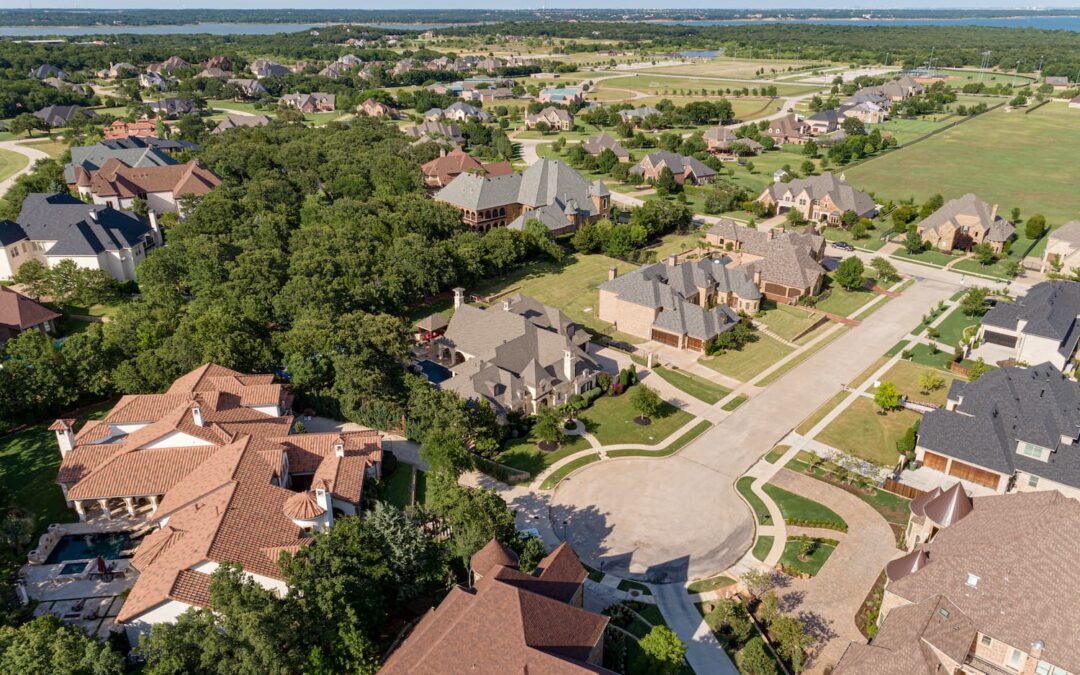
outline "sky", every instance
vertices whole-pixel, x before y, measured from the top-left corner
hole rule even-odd
[[[331,9],[468,9],[589,8],[621,9],[626,8],[645,9],[658,7],[740,9],[826,8],[833,9],[887,9],[1020,8],[1024,7],[1055,8],[1080,8],[1080,0],[1041,0],[1038,5],[1025,6],[1012,0],[869,0],[741,0],[730,2],[717,2],[713,0],[677,0],[670,4],[658,4],[656,0],[491,0],[372,0],[364,2],[352,0],[180,0],[167,3],[169,9],[205,8],[270,9],[278,8]],[[0,0],[0,8],[77,8],[81,9],[100,8],[123,9],[164,7],[145,0]]]

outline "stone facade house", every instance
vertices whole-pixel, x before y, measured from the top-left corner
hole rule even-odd
[[[210,132],[213,134],[218,134],[231,129],[257,127],[265,126],[273,122],[272,118],[266,115],[242,115],[230,114],[220,121],[216,127]]]
[[[650,106],[642,106],[644,107],[619,111],[618,115],[622,121],[632,126],[636,126],[642,123],[647,118],[651,116],[658,116],[662,114],[657,108]]]
[[[296,93],[283,95],[279,101],[280,105],[296,109],[306,114],[318,112],[333,112],[336,108],[336,95],[322,92],[313,92],[309,94]]]
[[[550,216],[557,214],[568,230],[576,229],[582,222],[594,222],[610,214],[610,193],[602,181],[589,182],[573,169],[562,162],[542,158],[522,172],[498,176],[483,176],[463,172],[433,196],[436,200],[450,204],[461,210],[463,221],[473,229],[483,231],[510,225],[521,218],[537,217],[543,221],[550,221]]]
[[[395,109],[384,103],[377,101],[372,98],[369,98],[357,106],[357,113],[370,117],[396,119],[400,116]]]
[[[780,214],[795,209],[806,219],[814,222],[840,226],[844,212],[851,211],[860,217],[873,217],[877,211],[874,201],[866,194],[852,187],[842,176],[838,178],[832,172],[825,172],[820,175],[774,183],[764,190],[757,200]]]
[[[602,132],[596,136],[588,139],[582,142],[582,146],[587,154],[594,156],[599,156],[603,151],[608,149],[612,151],[620,162],[628,161],[630,158],[630,153],[615,139],[605,132]]]
[[[1012,357],[1018,363],[1034,364],[1048,362],[1063,372],[1074,355],[1080,335],[1077,324],[1080,313],[1080,283],[1067,281],[1050,281],[1038,284],[1030,289],[1025,296],[1012,303],[998,302],[984,316],[977,335],[978,341],[1000,346],[1013,350]]]
[[[569,131],[573,129],[574,125],[574,118],[567,110],[551,107],[547,107],[535,114],[526,114],[525,119],[526,128],[531,129],[535,129],[539,123],[543,122],[547,124],[549,129],[561,131]]]
[[[259,98],[268,94],[264,86],[257,79],[247,78],[235,78],[227,80],[227,84],[233,85],[243,97],[252,99]]]
[[[152,101],[145,101],[144,104],[152,110],[157,117],[164,119],[175,119],[190,113],[196,112],[196,107],[192,102],[186,99],[173,97]]]
[[[603,667],[604,632],[609,619],[583,609],[585,570],[567,543],[563,543],[542,560],[531,575],[519,570],[517,556],[510,550],[493,540],[472,557],[470,568],[472,581],[469,588],[458,586],[452,589],[439,606],[423,617],[400,647],[390,655],[380,672],[384,675],[441,675],[448,673],[502,674],[507,673],[544,673],[554,675],[583,675],[612,672]]]
[[[139,120],[132,122],[128,122],[121,120],[114,120],[110,126],[104,128],[103,133],[104,139],[109,140],[124,139],[132,137],[157,137],[158,133],[158,121],[153,119],[148,120]]]
[[[970,498],[956,484],[944,491],[936,490],[911,501],[911,527],[931,533],[928,539],[908,540],[913,550],[886,566],[887,580],[880,606],[879,631],[870,643],[851,643],[833,671],[834,675],[934,675],[939,673],[1061,675],[1080,672],[1080,645],[1075,628],[1080,620],[1080,579],[1074,563],[1076,552],[1075,533],[1080,526],[1080,502],[1055,492]]]
[[[770,121],[768,128],[760,133],[773,139],[777,145],[790,144],[802,145],[811,137],[811,126],[793,113]]]
[[[407,127],[403,130],[406,135],[417,139],[416,143],[431,142],[461,146],[466,142],[458,126],[453,123],[436,120],[425,120],[419,124]]]
[[[557,406],[566,402],[570,397],[592,388],[601,369],[589,352],[589,335],[557,309],[542,304],[531,298],[517,294],[486,310],[465,304],[462,289],[455,291],[455,311],[443,336],[436,339],[435,344],[440,360],[448,365],[453,375],[440,383],[441,387],[455,392],[466,399],[487,401],[500,416],[514,409],[531,414],[544,405]]]
[[[724,127],[712,127],[703,134],[703,139],[707,144],[707,149],[711,153],[723,156],[734,156],[741,153],[736,152],[740,147],[745,148],[748,153],[754,155],[760,154],[764,149],[761,143],[751,138],[740,138],[732,131]]]
[[[917,224],[918,231],[924,242],[940,250],[950,252],[957,249],[967,250],[982,243],[988,243],[997,254],[1003,251],[1004,244],[1012,238],[1015,228],[1013,224],[998,214],[998,207],[979,199],[971,192],[959,198],[950,200],[940,208]]]
[[[670,169],[677,184],[703,185],[712,182],[716,179],[716,171],[699,160],[693,157],[665,151],[659,151],[648,155],[630,170],[631,175],[640,176],[643,181],[654,182],[660,178],[664,168]]]
[[[822,290],[826,272],[821,263],[825,257],[825,239],[811,226],[804,232],[786,232],[778,229],[756,230],[729,219],[722,219],[707,231],[704,238],[709,245],[722,249],[736,267],[745,269],[765,297],[775,302],[796,305],[801,298],[819,294]]]
[[[924,414],[917,437],[916,457],[925,467],[940,473],[943,481],[946,476],[998,492],[1057,490],[1070,496],[1080,496],[1080,387],[1047,362],[1030,368],[1007,367],[992,371],[972,382],[954,381],[949,391],[946,407]]]
[[[1054,230],[1048,236],[1048,242],[1043,254],[1040,272],[1054,271],[1069,272],[1076,268],[1080,268],[1080,220],[1074,220],[1066,223]]]
[[[71,124],[74,119],[80,116],[93,119],[98,117],[97,113],[92,110],[83,108],[77,105],[50,105],[33,113],[34,116],[41,120],[49,127],[62,127]]]
[[[746,270],[735,269],[722,260],[707,259],[676,264],[674,259],[636,269],[620,277],[612,267],[607,281],[599,286],[599,318],[614,325],[617,330],[639,337],[682,349],[702,351],[710,340],[734,327],[740,319],[739,312],[751,314],[760,308],[761,293]]]

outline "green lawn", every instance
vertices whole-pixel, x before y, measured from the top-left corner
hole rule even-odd
[[[695,89],[694,96],[700,94],[700,89],[707,89],[712,97],[714,91],[731,89],[733,91],[741,90],[745,87],[751,89],[767,86],[776,86],[779,96],[792,96],[824,89],[824,85],[788,84],[769,85],[764,83],[760,85],[734,80],[711,79],[680,76],[674,77],[659,77],[655,74],[643,73],[638,75],[632,75],[601,81],[597,86],[598,91],[609,89],[624,89],[641,92],[653,96],[670,98],[679,95],[682,90]],[[737,98],[733,94],[724,96],[734,102]],[[638,100],[634,102],[635,106],[639,104]]]
[[[920,343],[915,345],[908,350],[910,353],[910,361],[949,373],[953,355],[953,350],[939,341],[937,354],[933,353],[928,345]],[[973,362],[969,360],[964,360],[962,365],[970,366]]]
[[[564,478],[580,468],[597,461],[600,459],[599,454],[589,454],[570,461],[548,475],[541,484],[541,489],[547,490],[553,488]]]
[[[835,340],[841,336],[847,330],[847,326],[841,326],[841,328],[830,335],[821,339],[812,346],[805,349],[797,355],[787,361],[768,375],[760,380],[756,385],[762,387],[767,386],[778,379]]]
[[[847,179],[858,188],[875,192],[878,200],[912,198],[919,202],[936,193],[941,193],[947,200],[971,191],[1007,213],[1016,205],[1025,214],[1042,213],[1052,226],[1058,226],[1080,214],[1080,192],[1076,188],[1075,164],[1080,152],[1080,134],[1076,134],[1077,114],[1064,103],[1053,102],[1027,114],[997,110],[977,117],[929,139],[845,170]]]
[[[751,380],[760,373],[793,351],[793,348],[763,334],[757,333],[758,340],[745,345],[741,350],[730,350],[721,355],[701,357],[700,363],[723,374],[744,382]]]
[[[876,251],[884,247],[887,242],[886,239],[881,238],[882,233],[886,231],[887,224],[882,223],[876,225],[876,229],[868,231],[868,237],[861,239],[855,239],[852,235],[850,231],[841,227],[827,227],[823,229],[823,234],[828,241],[844,241],[851,244],[857,248],[872,251]]]
[[[776,446],[766,454],[764,458],[767,463],[773,464],[785,454],[791,447],[787,445],[780,445]]]
[[[784,467],[790,470],[803,473],[846,490],[853,494],[876,510],[899,534],[906,527],[910,514],[909,499],[876,487],[870,492],[837,482],[834,471],[839,467],[834,463],[828,461],[820,463],[811,470],[810,463],[815,457],[807,451],[801,451]]]
[[[10,150],[0,149],[0,180],[4,180],[26,167],[28,163],[28,158],[24,155]]]
[[[801,543],[798,539],[790,539],[786,542],[780,562],[786,568],[814,576],[818,573],[835,549],[835,544],[821,540],[815,540],[817,544],[812,554],[804,561],[799,558]]]
[[[633,389],[620,396],[602,396],[588,409],[580,413],[579,417],[586,425],[589,431],[603,445],[631,443],[651,445],[661,442],[693,419],[689,413],[677,409],[665,402],[647,426],[640,425],[632,420],[637,415],[631,404]]]
[[[414,500],[416,504],[427,504],[426,481],[426,472],[417,470]]]
[[[534,437],[512,440],[507,443],[504,450],[495,458],[499,463],[524,471],[534,476],[559,460],[575,453],[589,448],[589,442],[580,436],[566,436],[563,445],[551,452],[543,452],[537,445],[539,439]]]
[[[817,322],[820,317],[816,316],[805,310],[795,306],[784,304],[777,304],[771,301],[763,302],[763,312],[754,318],[766,325],[772,332],[789,341],[793,341],[795,337]]]
[[[816,308],[822,311],[845,317],[861,308],[877,296],[873,291],[862,289],[852,291],[842,288],[839,284],[833,283],[829,288],[829,296],[816,304]]]
[[[764,525],[772,524],[768,509],[760,498],[752,491],[751,486],[755,479],[753,477],[745,476],[736,480],[736,489],[750,505],[752,509],[755,513],[759,524]]]
[[[250,102],[228,100],[210,99],[207,102],[207,107],[213,109],[226,109],[244,112],[254,115],[272,115],[272,111],[265,109],[257,109],[254,104]]]
[[[628,592],[634,590],[638,591],[641,595],[651,595],[650,589],[644,584],[631,580],[624,579],[619,582],[617,589]],[[650,623],[654,623],[651,620]]]
[[[980,321],[979,317],[972,317],[965,315],[961,309],[957,306],[936,328],[939,335],[937,339],[941,342],[950,346],[956,346],[964,337],[965,331],[969,328],[978,325]]]
[[[946,121],[924,118],[916,119],[893,119],[877,125],[868,125],[868,129],[878,129],[884,134],[891,134],[898,142],[902,146],[910,142],[947,125]]]
[[[35,523],[35,538],[46,529],[48,524],[56,522],[70,522],[76,519],[75,511],[67,507],[61,490],[55,481],[61,458],[55,435],[48,430],[51,420],[26,430],[0,438],[0,485],[11,494],[11,503],[33,514]],[[77,417],[76,429],[80,429],[88,419],[100,419],[106,415],[112,403],[105,403],[82,412]]]
[[[44,152],[54,159],[58,159],[68,150],[68,146],[66,142],[49,139],[43,139],[39,140],[28,140],[19,144]]]
[[[894,257],[917,262],[936,267],[943,267],[954,260],[954,256],[936,249],[927,250],[912,254],[903,249],[899,249],[890,255]]]
[[[885,467],[891,467],[896,464],[898,456],[896,443],[908,428],[920,419],[920,414],[906,409],[879,414],[875,403],[869,398],[859,397],[821,432],[816,439],[841,451]]]
[[[735,584],[737,581],[726,576],[721,575],[712,578],[691,582],[687,587],[687,592],[691,594],[702,593],[728,587]]]
[[[721,409],[730,412],[735,410],[749,399],[746,395],[740,394],[723,405]]]
[[[665,447],[659,450],[626,449],[622,450],[611,450],[607,452],[609,457],[644,456],[655,457],[663,457],[673,454],[684,447],[706,431],[712,426],[711,422],[702,419],[698,424],[693,427],[677,439],[669,444]]]
[[[758,537],[755,542],[752,551],[753,557],[761,561],[765,560],[771,550],[774,541],[774,537],[770,535]]]
[[[945,404],[949,388],[955,376],[950,373],[946,373],[915,363],[901,360],[882,376],[880,380],[894,383],[900,393],[915,401],[931,403],[941,406]],[[929,371],[942,378],[943,385],[939,388],[928,393],[923,393],[919,380],[921,374]]]
[[[395,471],[385,481],[385,488],[384,499],[391,504],[403,510],[412,503],[412,466],[404,463],[399,463]]]
[[[662,366],[658,366],[652,370],[660,377],[678,389],[691,396],[711,405],[719,401],[730,393],[730,390],[695,374]]]
[[[772,498],[779,508],[787,524],[792,525],[804,525],[846,531],[848,525],[840,516],[823,504],[790,492],[772,484],[766,483],[762,488],[764,492]]]

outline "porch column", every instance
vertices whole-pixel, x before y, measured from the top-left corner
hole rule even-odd
[[[156,512],[159,503],[159,499],[157,495],[152,495],[149,497],[152,511],[152,513]]]
[[[107,520],[111,520],[111,517],[108,505],[108,499],[97,499],[98,503],[102,510],[106,519]]]
[[[134,499],[131,497],[124,497],[123,500],[130,516],[133,517],[136,515],[135,508]]]
[[[74,503],[74,507],[78,515],[80,521],[86,521],[86,515],[85,508],[81,500],[77,500],[72,503]]]

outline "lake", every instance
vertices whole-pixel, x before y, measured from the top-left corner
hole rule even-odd
[[[660,21],[656,23],[679,25],[711,26],[782,23],[794,23],[861,26],[918,25],[957,26],[971,25],[990,27],[1019,28],[1032,28],[1046,30],[1063,30],[1080,32],[1080,16],[1022,16],[1009,18],[980,18],[934,19],[824,19],[816,20],[780,19],[768,21],[753,20]]]
[[[304,31],[331,24],[303,23],[208,23],[195,24],[112,26],[105,25],[95,26],[0,26],[0,36],[39,38],[50,36],[89,36],[131,34],[154,35],[185,34],[244,35],[263,35]],[[375,23],[355,25],[394,31],[422,31],[447,27],[449,24],[414,24]]]

